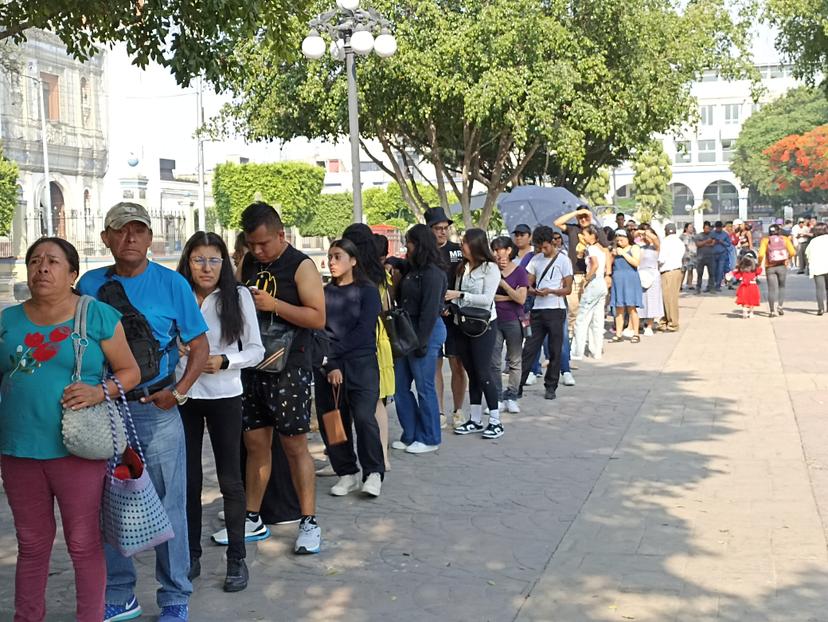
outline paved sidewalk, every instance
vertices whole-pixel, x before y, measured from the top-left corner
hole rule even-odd
[[[790,277],[788,313],[782,318],[745,321],[733,316],[732,296],[683,296],[681,332],[642,339],[641,344],[607,344],[603,362],[582,362],[576,388],[560,387],[557,402],[544,402],[540,386],[527,388],[520,415],[505,415],[506,435],[497,441],[447,435],[439,452],[418,457],[396,452],[380,499],[334,498],[326,494],[333,478],[319,478],[319,514],[324,536],[322,555],[297,558],[290,553],[296,526],[276,527],[272,539],[249,547],[251,585],[242,594],[223,594],[223,549],[207,545],[191,608],[192,621],[480,621],[543,620],[570,622],[593,620],[828,620],[828,563],[822,515],[828,517],[828,428],[823,401],[828,360],[822,338],[828,319],[801,312],[814,309],[811,283],[802,277]],[[59,533],[49,581],[49,620],[73,620],[73,572]],[[0,506],[0,620],[11,619],[15,544],[10,514],[4,501]],[[141,578],[138,595],[151,621],[158,612],[154,604],[153,556],[139,555]],[[205,536],[221,526],[213,517],[221,506],[212,471],[205,495]]]

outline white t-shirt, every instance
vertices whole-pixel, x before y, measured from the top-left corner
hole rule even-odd
[[[598,263],[598,268],[595,274],[595,278],[601,279],[604,277],[606,264],[606,254],[603,246],[598,244],[594,244],[587,247],[587,255],[596,259]]]
[[[541,253],[535,255],[526,267],[528,273],[535,277],[535,289],[561,289],[564,278],[573,276],[573,271],[571,261],[565,252],[560,252],[553,258],[547,258]],[[544,309],[566,309],[566,301],[564,296],[550,295],[548,296],[535,296],[533,309],[537,310]],[[548,270],[545,269],[550,262],[554,262]]]

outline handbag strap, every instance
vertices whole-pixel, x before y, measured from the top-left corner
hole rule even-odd
[[[138,435],[133,421],[124,390],[119,380],[115,374],[111,374],[109,378],[113,380],[117,387],[119,392],[118,403],[113,402],[106,388],[106,378],[102,381],[105,397],[110,407],[109,412],[113,441],[113,460],[111,460],[109,465],[110,475],[114,472],[114,463],[117,458],[115,454],[117,450],[117,438],[116,427],[114,417],[117,415],[121,416],[124,423],[128,444],[135,449],[144,465],[146,467],[146,462]]]
[[[92,296],[82,295],[76,306],[72,337],[75,361],[72,377],[72,382],[76,383],[81,381],[81,377],[83,357],[85,351],[88,345],[87,330],[88,309]]]
[[[334,399],[334,408],[338,410],[339,409],[340,401],[341,385],[332,385],[332,391]]]

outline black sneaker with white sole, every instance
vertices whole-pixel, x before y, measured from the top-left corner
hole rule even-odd
[[[484,431],[484,425],[476,423],[470,419],[463,424],[454,428],[454,434],[464,435],[474,433],[479,433]]]
[[[504,429],[501,423],[489,423],[488,425],[482,433],[482,437],[486,439],[496,439],[501,437],[504,433]]]

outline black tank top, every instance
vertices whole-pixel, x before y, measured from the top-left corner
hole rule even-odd
[[[295,306],[302,306],[295,278],[295,274],[301,263],[310,258],[289,244],[284,252],[274,261],[266,263],[258,262],[252,254],[248,253],[244,256],[241,273],[243,283],[248,286],[255,286],[277,299]],[[310,368],[310,345],[311,330],[296,326],[280,317],[273,318],[270,312],[257,311],[260,327],[272,320],[293,327],[296,331],[288,359],[288,365],[296,367]]]

